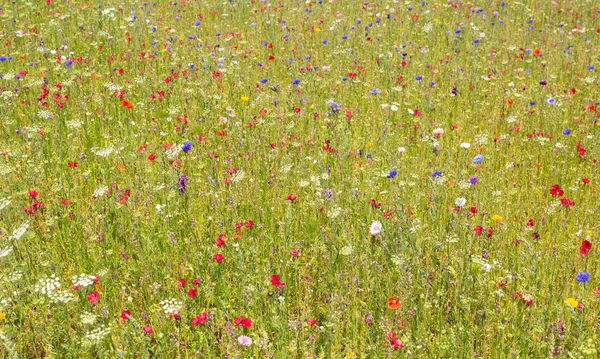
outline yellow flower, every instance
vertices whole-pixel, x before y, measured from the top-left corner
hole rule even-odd
[[[572,308],[576,308],[577,307],[579,303],[573,298],[568,298],[566,301],[566,303],[570,305]]]
[[[241,101],[246,102],[250,101],[249,100],[249,97],[245,96],[242,96],[241,99]]]
[[[504,218],[501,216],[496,214],[492,216],[492,220],[496,221],[500,221]]]
[[[315,32],[320,32],[321,30],[321,29],[317,27],[316,29],[315,27]]]
[[[6,313],[0,311],[0,320],[4,320],[6,316]]]

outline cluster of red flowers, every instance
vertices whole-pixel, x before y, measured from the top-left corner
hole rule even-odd
[[[280,280],[280,276],[278,275],[273,275],[270,280],[271,280],[272,285],[279,287],[281,289],[283,289],[285,287],[285,283],[281,282]]]
[[[392,347],[393,349],[397,350],[403,348],[404,348],[404,343],[399,340],[401,339],[398,338],[396,333],[392,331],[390,331],[386,336],[386,338],[389,343]]]

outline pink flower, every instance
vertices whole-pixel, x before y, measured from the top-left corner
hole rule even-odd
[[[180,279],[178,282],[178,286],[183,288],[184,286],[185,288],[186,283],[186,279],[184,278]]]
[[[147,325],[143,327],[143,331],[146,333],[153,333],[153,328],[151,326]]]
[[[290,251],[290,255],[294,257],[299,257],[299,251],[298,249],[294,249]]]
[[[252,345],[252,339],[246,336],[241,336],[238,338],[238,342],[242,345],[245,346],[249,346]]]
[[[128,320],[131,315],[131,312],[129,311],[122,311],[121,315],[120,317],[125,320]]]
[[[196,278],[192,283],[194,285],[199,285],[201,281],[201,280],[200,278]]]
[[[220,254],[216,254],[213,256],[213,260],[219,263],[220,263],[224,260],[224,256],[223,255],[219,253]]]
[[[369,229],[369,231],[371,235],[377,235],[381,232],[382,228],[382,224],[378,221],[374,221],[371,225]]]
[[[306,325],[307,323],[310,327],[311,326],[316,324],[316,320],[313,318],[309,318],[311,319],[306,320]]]
[[[87,296],[87,299],[90,303],[94,305],[98,303],[100,299],[100,296],[98,292],[95,291],[91,293]]]

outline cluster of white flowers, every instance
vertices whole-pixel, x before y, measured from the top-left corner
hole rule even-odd
[[[473,263],[478,264],[487,272],[490,272],[492,268],[492,264],[489,264],[487,260],[484,258],[480,256],[472,256],[471,259]]]
[[[34,290],[35,292],[40,293],[48,297],[51,303],[67,303],[73,299],[73,294],[67,292],[61,289],[61,285],[58,279],[54,273],[48,278],[43,278],[35,285]]]
[[[93,284],[98,280],[97,276],[84,274],[80,274],[79,276],[75,275],[72,278],[72,282],[74,286],[79,288],[80,287],[84,288],[89,286]]]
[[[72,120],[74,121],[66,121],[66,124],[67,128],[72,129],[77,129],[81,127],[83,123],[81,121],[77,120]]]
[[[329,218],[334,219],[332,218],[337,218],[343,211],[340,207],[336,206],[335,206],[329,210],[327,214]]]
[[[282,167],[280,170],[281,173],[286,173],[290,171],[292,167],[292,164],[288,164],[283,166]]]
[[[161,306],[166,315],[174,314],[178,314],[182,307],[183,307],[183,302],[179,301],[174,298],[170,299],[166,299],[160,302]]]
[[[487,144],[488,140],[488,135],[486,134],[479,134],[481,135],[477,135],[475,140],[476,144],[480,145],[484,145]]]
[[[15,282],[21,279],[23,275],[23,274],[21,270],[16,270],[8,275],[7,280],[9,282]]]
[[[122,90],[122,86],[116,85],[118,84],[110,83],[106,83],[103,85],[109,89],[109,90],[113,92]]]
[[[175,145],[170,148],[166,153],[167,158],[172,159],[174,159],[182,150],[183,144],[178,144],[180,145]]]
[[[93,195],[93,198],[97,198],[102,196],[106,194],[109,190],[110,189],[106,186],[103,186],[96,188]]]
[[[53,113],[47,110],[40,110],[38,113],[38,117],[45,119],[52,119],[54,117]]]
[[[93,324],[96,322],[97,318],[98,317],[94,314],[89,312],[83,312],[80,316],[81,323],[84,324]]]
[[[354,251],[354,246],[353,248],[352,244],[347,244],[346,246],[342,247],[341,251],[340,249],[340,254],[347,256],[351,255]]]
[[[99,342],[112,331],[110,326],[100,325],[99,327],[94,329],[87,333],[86,333],[81,342],[83,347],[89,347]]]
[[[232,178],[232,182],[234,183],[238,183],[242,181],[245,177],[245,172],[242,170],[240,170],[234,174]]]
[[[170,105],[168,109],[168,113],[172,116],[173,116],[181,112],[181,106],[174,105]]]
[[[451,243],[455,243],[459,241],[459,239],[455,234],[451,234],[447,236],[446,241],[447,242]]]
[[[9,247],[3,247],[5,248],[0,248],[0,258],[2,258],[8,256],[13,250],[13,248]]]
[[[115,150],[114,146],[115,145],[111,144],[105,148],[101,148],[95,147],[91,148],[91,152],[98,156],[102,157],[106,157],[113,153]]]
[[[29,222],[27,221],[13,231],[12,235],[7,239],[11,240],[18,240],[25,234],[29,227]]]
[[[13,171],[13,168],[10,166],[6,164],[0,164],[0,175],[5,176],[7,175]]]
[[[399,110],[399,104],[394,102],[395,103],[388,104],[386,103],[381,105],[382,108],[384,109],[389,107],[391,111],[395,112]]]

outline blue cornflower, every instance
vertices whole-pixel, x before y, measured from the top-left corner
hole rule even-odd
[[[381,92],[380,91],[378,88],[376,88],[370,91],[371,96],[372,95],[375,95]]]
[[[292,83],[294,85],[299,85],[300,84],[300,80],[299,79],[295,79]]]
[[[6,56],[0,56],[0,62],[4,62],[8,59],[7,58]]]
[[[72,66],[73,62],[73,61],[69,59],[69,61],[68,59],[65,63],[65,65],[68,67]]]
[[[478,177],[476,176],[471,176],[468,181],[473,185],[477,184],[478,182]]]
[[[421,75],[418,75],[418,77],[417,75],[415,79],[418,81],[421,81],[423,77]]]
[[[596,68],[592,65],[589,66],[587,66],[587,70],[592,71]]]
[[[556,101],[555,99],[551,97],[551,99],[550,97],[547,101],[547,102],[549,105],[553,105],[557,102]]]
[[[473,159],[473,163],[475,164],[479,164],[484,160],[484,156],[480,154],[476,156]]]
[[[268,82],[268,78],[263,78],[259,81],[263,84],[264,84]]]
[[[347,35],[343,35],[342,38],[344,40],[345,40],[349,37]]]
[[[398,173],[397,170],[390,170],[389,175],[388,174],[387,178],[394,178],[397,174]]]
[[[202,22],[198,21],[196,22],[195,23],[196,28],[197,27],[201,25],[201,23]]]
[[[567,128],[568,129],[565,129],[562,131],[563,135],[569,135],[571,134],[571,130]]]
[[[587,272],[583,271],[583,272],[578,273],[576,277],[577,282],[584,283],[586,283],[590,278],[590,274]]]
[[[195,65],[193,64],[189,64],[189,68],[192,69],[194,69]]]
[[[438,178],[442,177],[442,172],[438,171],[436,171],[432,173],[432,177],[434,178]]]
[[[186,141],[182,147],[182,151],[186,153],[190,151],[193,145],[194,144],[190,141]]]
[[[328,105],[334,113],[335,113],[339,112],[342,108],[343,107],[339,104],[333,101],[330,101],[327,103]]]

